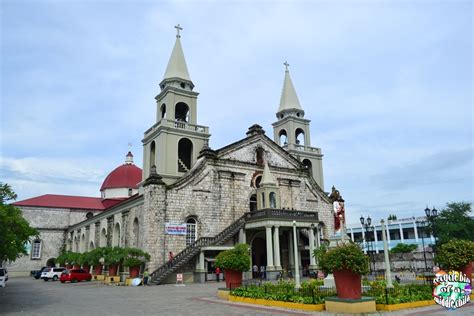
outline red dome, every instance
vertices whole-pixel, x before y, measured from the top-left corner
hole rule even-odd
[[[115,188],[131,188],[136,189],[138,184],[142,179],[142,169],[138,167],[133,164],[123,164],[111,172],[105,179],[100,189],[101,192],[106,189]]]

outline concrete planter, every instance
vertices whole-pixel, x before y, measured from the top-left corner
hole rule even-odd
[[[113,264],[108,266],[108,275],[111,276],[115,276],[117,275],[118,265],[119,264]]]
[[[129,278],[134,278],[138,277],[140,270],[140,265],[136,266],[133,266],[129,267]]]
[[[336,287],[337,293],[337,297],[341,299],[361,299],[361,276],[358,274],[350,270],[346,269],[344,270],[337,270],[333,271]]]
[[[242,283],[242,273],[241,271],[233,270],[225,270],[224,273],[226,281],[226,287],[229,288],[235,288],[239,287]]]

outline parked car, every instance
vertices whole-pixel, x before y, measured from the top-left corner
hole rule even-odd
[[[51,280],[56,281],[59,279],[63,271],[67,269],[63,267],[58,267],[60,268],[46,268],[41,274],[41,279],[43,279],[45,281]]]
[[[83,269],[67,269],[62,272],[60,279],[61,283],[65,283],[67,281],[72,282],[89,281],[92,279],[92,275],[90,273]]]
[[[48,269],[48,267],[43,267],[39,270],[36,270],[36,271],[33,276],[34,276],[35,279],[40,279],[41,275],[44,270]]]
[[[8,272],[6,268],[0,268],[0,287],[5,287],[8,280]]]

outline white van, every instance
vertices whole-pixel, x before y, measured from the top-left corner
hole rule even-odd
[[[41,279],[44,279],[42,280],[47,281],[51,279],[54,281],[58,280],[64,270],[66,270],[66,268],[62,267],[57,267],[59,268],[53,267],[55,268],[47,268],[42,271],[41,275]]]
[[[8,280],[8,272],[6,268],[0,268],[0,287],[5,287]]]

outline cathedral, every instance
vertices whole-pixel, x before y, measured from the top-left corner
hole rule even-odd
[[[49,194],[13,203],[22,209],[24,217],[40,231],[40,236],[29,245],[29,253],[10,265],[10,273],[23,273],[54,262],[61,249],[83,252],[99,247],[108,246],[138,247],[150,253],[152,259],[146,264],[155,283],[174,282],[176,273],[182,273],[186,282],[204,282],[211,279],[216,255],[238,243],[247,243],[250,247],[252,266],[265,267],[267,278],[274,278],[279,274],[294,270],[296,265],[307,272],[316,269],[316,263],[310,253],[319,246],[322,239],[327,239],[334,234],[335,221],[332,201],[324,189],[321,148],[311,147],[310,124],[300,103],[286,63],[280,102],[273,125],[273,136],[269,137],[261,126],[256,124],[241,132],[245,137],[219,149],[209,148],[210,128],[198,124],[198,93],[188,71],[181,43],[180,28],[178,24],[176,39],[156,100],[156,122],[143,133],[143,168],[136,167],[130,152],[126,155],[124,164],[119,166],[106,177],[100,190],[101,197],[84,197]],[[170,252],[174,254],[173,262],[168,262]]]

